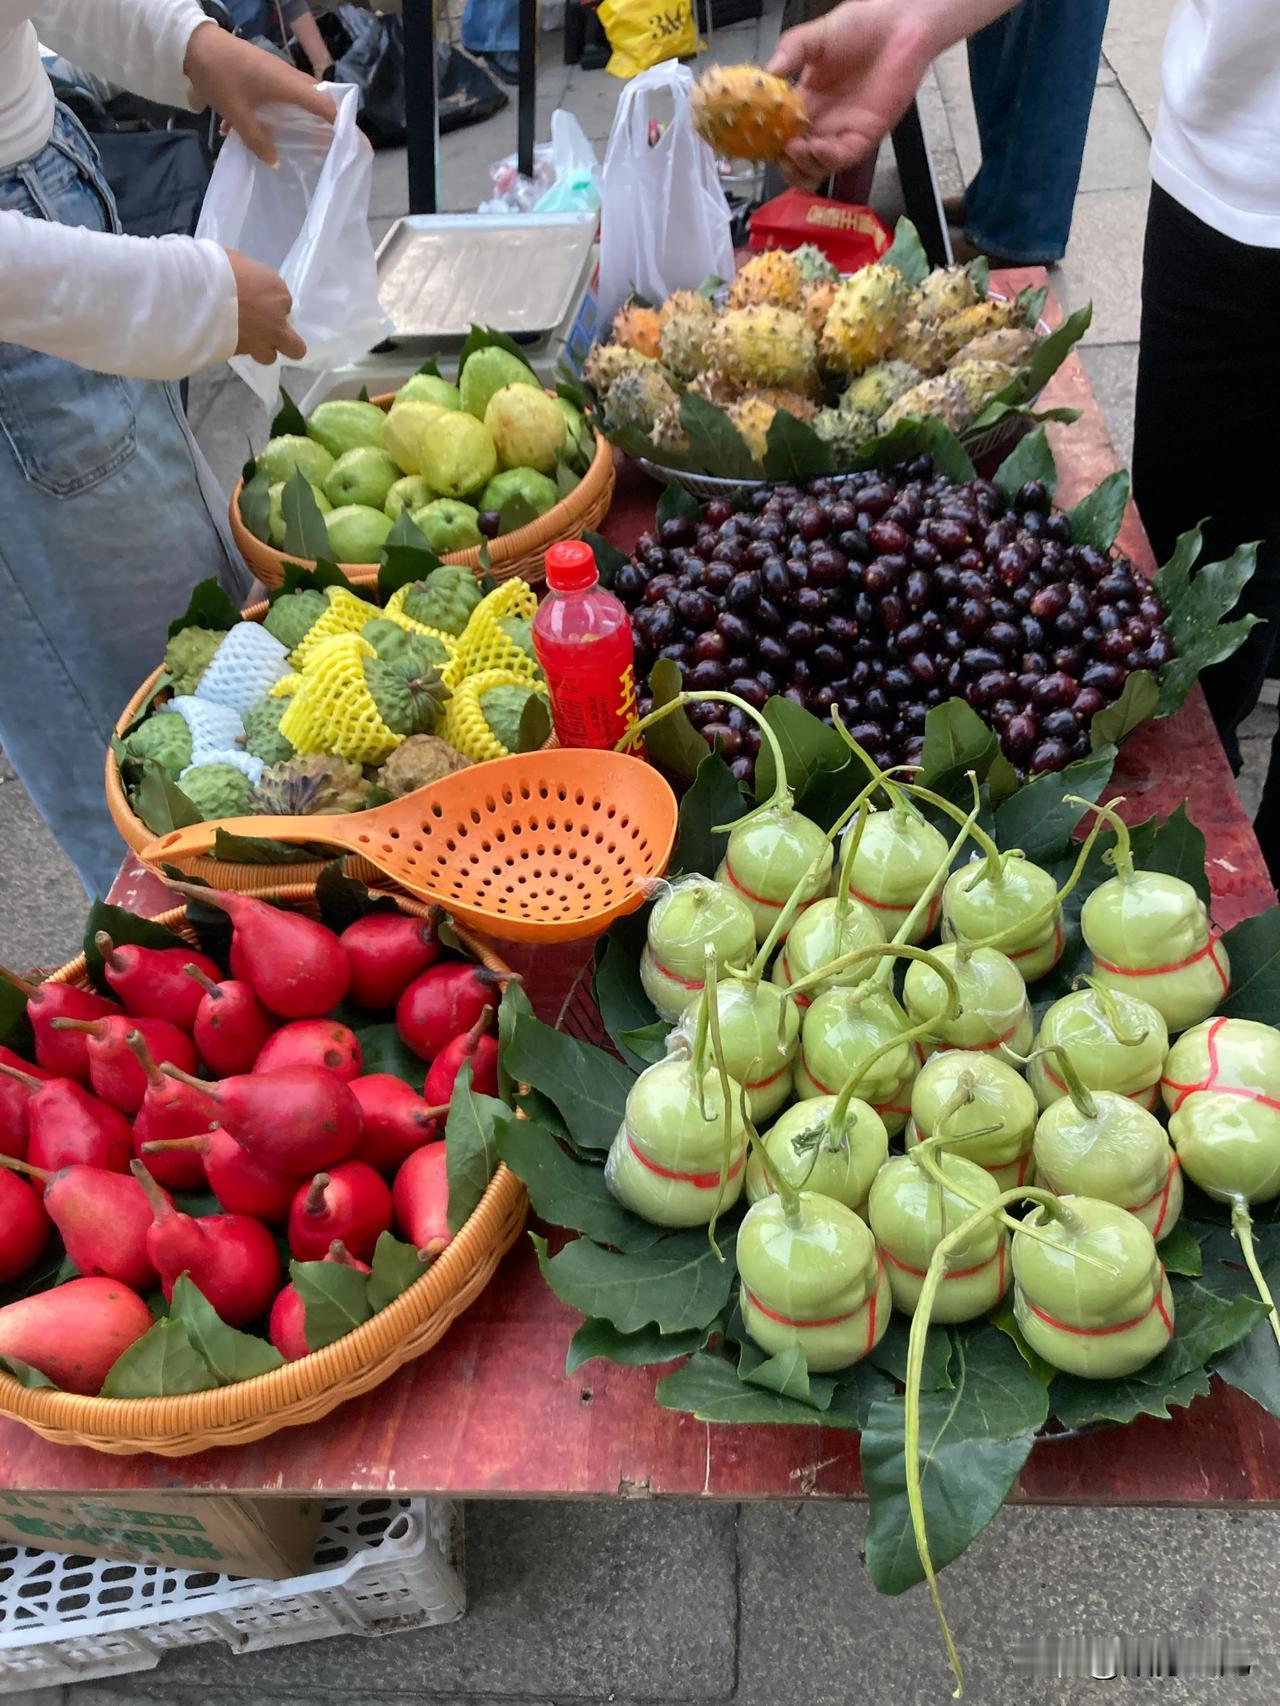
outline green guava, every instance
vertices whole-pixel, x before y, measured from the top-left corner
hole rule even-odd
[[[541,391],[541,385],[535,374],[520,359],[498,346],[488,346],[474,352],[467,361],[460,376],[459,387],[462,408],[478,420],[483,420],[490,400],[502,388],[514,385],[529,387]]]
[[[390,519],[380,510],[367,506],[351,504],[334,509],[325,519],[330,548],[334,559],[339,563],[376,563],[392,526]]]
[[[286,481],[280,481],[270,485],[269,494],[268,542],[277,549],[283,549],[285,541],[285,526],[282,507],[282,497]],[[328,514],[334,507],[322,489],[315,485],[311,485],[311,490],[322,515]]]
[[[554,481],[531,467],[509,469],[496,475],[486,484],[478,503],[479,509],[499,511],[511,496],[524,497],[539,518],[559,502],[559,494]]]
[[[411,514],[431,502],[435,495],[429,482],[420,475],[406,475],[394,482],[387,494],[383,507],[386,514],[393,522],[399,519],[401,513],[407,510]]]
[[[496,447],[499,464],[503,469],[532,468],[549,475],[553,470],[566,442],[567,425],[554,399],[541,390],[522,384],[511,384],[493,394],[485,412],[484,424]]]
[[[492,438],[482,423],[467,413],[442,411],[428,424],[420,443],[420,471],[444,497],[463,498],[482,489],[497,471],[497,455]]]
[[[419,373],[414,375],[399,388],[393,409],[405,402],[418,401],[429,403],[450,410],[461,410],[464,406],[457,386],[437,376]]]
[[[382,509],[392,485],[400,478],[400,472],[394,460],[386,450],[365,446],[345,452],[335,462],[325,482],[325,495],[333,506],[358,505]]]
[[[426,504],[412,513],[412,519],[423,533],[432,549],[438,554],[461,551],[480,544],[483,538],[477,526],[478,511],[467,504],[454,499],[440,498]]]
[[[398,402],[387,415],[384,439],[385,446],[399,468],[407,474],[421,474],[421,451],[423,435],[431,422],[446,412],[440,405],[423,400],[413,400],[404,403]]]
[[[374,404],[357,400],[333,400],[319,404],[307,422],[307,435],[322,446],[335,458],[341,456],[345,451],[362,446],[379,447],[383,446],[386,414]]]
[[[325,447],[312,438],[299,435],[283,435],[269,441],[258,458],[258,467],[272,484],[283,483],[295,472],[300,472],[313,485],[321,485],[333,464],[333,457]]]

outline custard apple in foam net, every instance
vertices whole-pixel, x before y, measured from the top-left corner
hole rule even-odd
[[[192,741],[191,765],[202,764],[216,751],[234,750],[244,736],[244,727],[239,712],[228,706],[192,696],[177,696],[169,702],[167,709],[183,717],[191,731]]]
[[[245,620],[229,631],[200,680],[196,697],[227,706],[240,713],[266,695],[274,683],[289,673],[288,654],[283,644],[258,623]]]
[[[238,770],[256,787],[266,767],[263,760],[245,751],[230,748],[213,750],[203,755],[198,766],[193,764],[183,771],[179,779],[180,783],[194,769],[214,764],[228,765]]]

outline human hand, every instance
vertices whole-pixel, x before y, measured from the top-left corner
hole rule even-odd
[[[292,302],[291,294],[283,279],[269,267],[237,251],[228,249],[227,254],[235,280],[238,308],[238,336],[235,355],[247,355],[263,365],[270,365],[278,354],[296,361],[306,354],[306,343],[288,323]]]
[[[296,106],[332,124],[337,112],[331,95],[317,88],[311,78],[270,53],[236,37],[213,24],[197,26],[189,40],[183,69],[197,97],[223,117],[225,128],[236,132],[248,148],[268,165],[276,165],[277,153],[269,133],[257,115],[260,108],[276,102]]]

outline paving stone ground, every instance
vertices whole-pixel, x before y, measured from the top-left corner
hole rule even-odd
[[[497,1502],[469,1507],[467,1565],[471,1610],[459,1625],[367,1642],[351,1638],[235,1657],[214,1646],[168,1658],[154,1671],[31,1697],[43,1706],[184,1706],[193,1696],[240,1706],[417,1699],[435,1706],[639,1706],[646,1703],[839,1706],[856,1701],[914,1706],[946,1700],[950,1689],[928,1602],[919,1590],[893,1601],[874,1594],[862,1569],[863,1508],[839,1505],[699,1506],[692,1503],[558,1504]],[[942,1577],[949,1613],[970,1667],[967,1697],[977,1706],[1092,1706],[1099,1683],[1033,1683],[1014,1672],[1011,1644],[1033,1633],[1235,1633],[1253,1643],[1260,1667],[1247,1681],[1175,1685],[1180,1706],[1253,1706],[1280,1700],[1274,1610],[1280,1595],[1280,1518],[1269,1513],[1077,1509],[1003,1511],[967,1556]],[[1082,354],[1123,462],[1129,453],[1148,137],[1158,95],[1159,42],[1173,0],[1113,0],[1070,252],[1053,282],[1068,308],[1092,298],[1097,312]],[[76,881],[7,765],[0,763],[0,959],[11,965],[53,964],[74,952],[83,900]],[[943,194],[958,192],[976,165],[976,140],[961,50],[937,65],[920,98]],[[246,389],[226,371],[193,382],[190,408],[195,429],[223,480],[235,480],[249,436],[260,442],[263,422]],[[539,134],[556,105],[568,106],[602,148],[620,87],[613,78],[563,66],[558,35],[545,36],[540,76]],[[514,109],[444,140],[443,205],[471,209],[488,191],[488,166],[515,148]],[[713,51],[723,61],[760,59],[776,39],[778,8],[773,0],[764,19],[716,33]],[[378,236],[407,203],[403,154],[378,155],[371,223]],[[1242,792],[1252,805],[1277,711],[1267,703],[1249,721]],[[876,202],[892,213],[897,189],[887,161],[877,173]],[[1112,1685],[1122,1700],[1145,1698],[1140,1685]]]

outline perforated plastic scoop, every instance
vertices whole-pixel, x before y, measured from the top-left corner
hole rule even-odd
[[[665,872],[675,836],[678,804],[668,783],[645,761],[607,751],[551,749],[472,766],[383,806],[353,814],[293,817],[255,816],[207,822],[172,832],[151,843],[141,855],[148,863],[176,863],[211,851],[218,828],[236,835],[332,846],[364,857],[411,894],[444,907],[467,927],[511,940],[550,943],[592,936],[644,902],[650,882]]]

